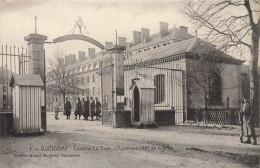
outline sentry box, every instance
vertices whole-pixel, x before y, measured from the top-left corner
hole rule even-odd
[[[41,133],[45,131],[42,128],[41,108],[41,104],[43,104],[44,100],[44,95],[43,97],[44,92],[42,89],[44,85],[40,76],[40,75],[17,74],[13,74],[11,78],[10,85],[13,89],[13,127],[15,134],[32,133]]]

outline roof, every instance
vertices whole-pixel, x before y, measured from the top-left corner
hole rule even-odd
[[[161,37],[160,32],[152,35],[149,37],[151,38],[149,42],[145,43],[140,43],[131,47],[132,48],[127,49],[127,51],[131,51],[136,49],[148,46],[173,39],[177,40],[177,41],[190,39],[195,37],[190,34],[184,31],[174,27],[168,30],[168,34],[164,35],[166,36]],[[71,67],[74,67],[86,64],[97,61],[107,58],[111,57],[110,56],[109,52],[107,52],[103,50],[95,55],[95,57],[91,59],[88,57],[84,60],[79,62],[79,61],[71,65],[69,65],[69,69]]]
[[[173,43],[173,44],[162,46],[159,48],[146,51],[136,54],[132,55],[131,60],[139,61],[143,62],[144,61],[148,61],[160,59],[170,57],[177,57],[181,54],[183,54],[188,53],[201,55],[206,54],[212,53],[213,56],[221,57],[223,58],[230,59],[243,62],[242,60],[239,60],[232,57],[220,51],[214,47],[214,46],[207,42],[198,38],[193,38],[189,39]],[[126,60],[126,65],[128,64],[127,62],[129,62],[130,65],[132,61],[127,61]]]
[[[135,45],[128,49],[128,51],[134,50],[148,46],[156,44],[161,42],[166,41],[173,39],[178,40],[186,40],[192,38],[194,38],[194,36],[186,32],[175,27],[168,30],[168,34],[162,37],[161,36],[160,32],[150,36],[151,40],[146,43],[140,43],[136,45]]]
[[[37,86],[41,87],[44,86],[43,82],[40,76],[41,75],[33,74],[13,74],[11,78],[10,85],[11,86],[13,86],[15,82],[17,84],[15,85],[22,86]]]
[[[162,37],[161,38],[160,32],[150,36],[150,40],[146,43],[140,43],[129,48],[125,50],[126,57],[130,58],[125,61],[125,65],[128,65],[138,61],[141,62],[161,59],[168,58],[174,58],[179,59],[183,57],[178,57],[182,54],[189,54],[204,55],[208,56],[209,55],[220,58],[224,58],[230,62],[243,63],[243,61],[232,57],[219,50],[214,46],[208,42],[198,38],[196,38],[192,35],[175,27],[168,30],[168,34]],[[78,66],[99,61],[105,59],[109,58],[110,56],[109,52],[102,51],[101,50],[102,54],[98,54],[92,59],[88,58],[85,60],[71,65],[69,66],[75,68]],[[160,43],[164,43],[165,41],[165,45],[159,45],[161,46],[154,49],[150,47],[156,44]],[[170,43],[166,43],[167,41],[171,41]],[[140,49],[140,51],[136,52]],[[131,57],[126,56],[128,55]]]
[[[130,86],[129,90],[133,89],[134,87],[135,86],[136,86],[140,89],[155,89],[156,88],[152,82],[148,81],[146,81],[134,80],[133,84]]]

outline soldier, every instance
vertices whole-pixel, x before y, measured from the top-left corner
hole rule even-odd
[[[89,108],[90,102],[88,96],[87,99],[84,103],[84,120],[88,120],[89,112]]]
[[[248,98],[246,100],[244,97],[244,104],[242,105],[241,112],[242,121],[241,126],[241,132],[240,141],[243,143],[252,143],[254,145],[258,144],[257,143],[256,140],[256,136],[253,121],[254,119],[252,115],[251,109],[251,105]],[[244,142],[243,139],[244,135],[248,139]]]
[[[65,107],[65,113],[67,117],[67,119],[70,119],[71,111],[72,107],[70,101],[69,102],[68,98],[66,98]]]
[[[95,103],[93,99],[93,97],[89,98],[91,99],[90,102],[90,107],[91,117],[91,121],[93,121],[93,117],[95,116]]]
[[[78,102],[76,104],[76,108],[74,113],[75,115],[75,119],[77,119],[77,115],[79,115],[79,119],[80,119],[82,112],[83,108],[82,103],[79,97],[78,98]]]
[[[53,106],[55,113],[55,115],[54,116],[56,120],[60,120],[58,119],[59,107],[59,103],[57,98],[56,97],[54,104],[53,102]]]
[[[101,104],[98,100],[98,99],[97,97],[95,102],[96,116],[96,120],[99,120],[99,118],[101,111]]]
[[[82,98],[82,113],[81,113],[83,116],[83,120],[85,120],[85,107],[84,109],[85,98]]]

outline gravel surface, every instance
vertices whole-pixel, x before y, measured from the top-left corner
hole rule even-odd
[[[60,115],[60,120],[54,120],[53,113],[48,113],[47,118],[48,131],[43,135],[30,135],[19,137],[5,137],[0,139],[0,168],[31,168],[46,167],[75,168],[86,168],[90,167],[101,168],[116,167],[120,168],[145,167],[149,168],[154,167],[158,168],[165,167],[190,167],[194,168],[198,167],[202,168],[217,167],[259,167],[259,155],[260,145],[241,144],[239,140],[239,130],[237,127],[219,128],[212,128],[189,126],[161,126],[151,129],[139,129],[131,128],[123,129],[119,128],[115,129],[107,126],[102,126],[101,121],[67,120],[65,116]]]

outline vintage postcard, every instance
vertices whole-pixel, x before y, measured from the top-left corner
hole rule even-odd
[[[208,168],[213,167],[238,168],[247,167],[259,167],[259,141],[260,129],[259,116],[260,101],[259,97],[260,81],[259,53],[260,21],[260,0],[124,0],[120,1],[112,0],[0,0],[0,168],[82,168],[167,167],[171,168],[194,167]]]

